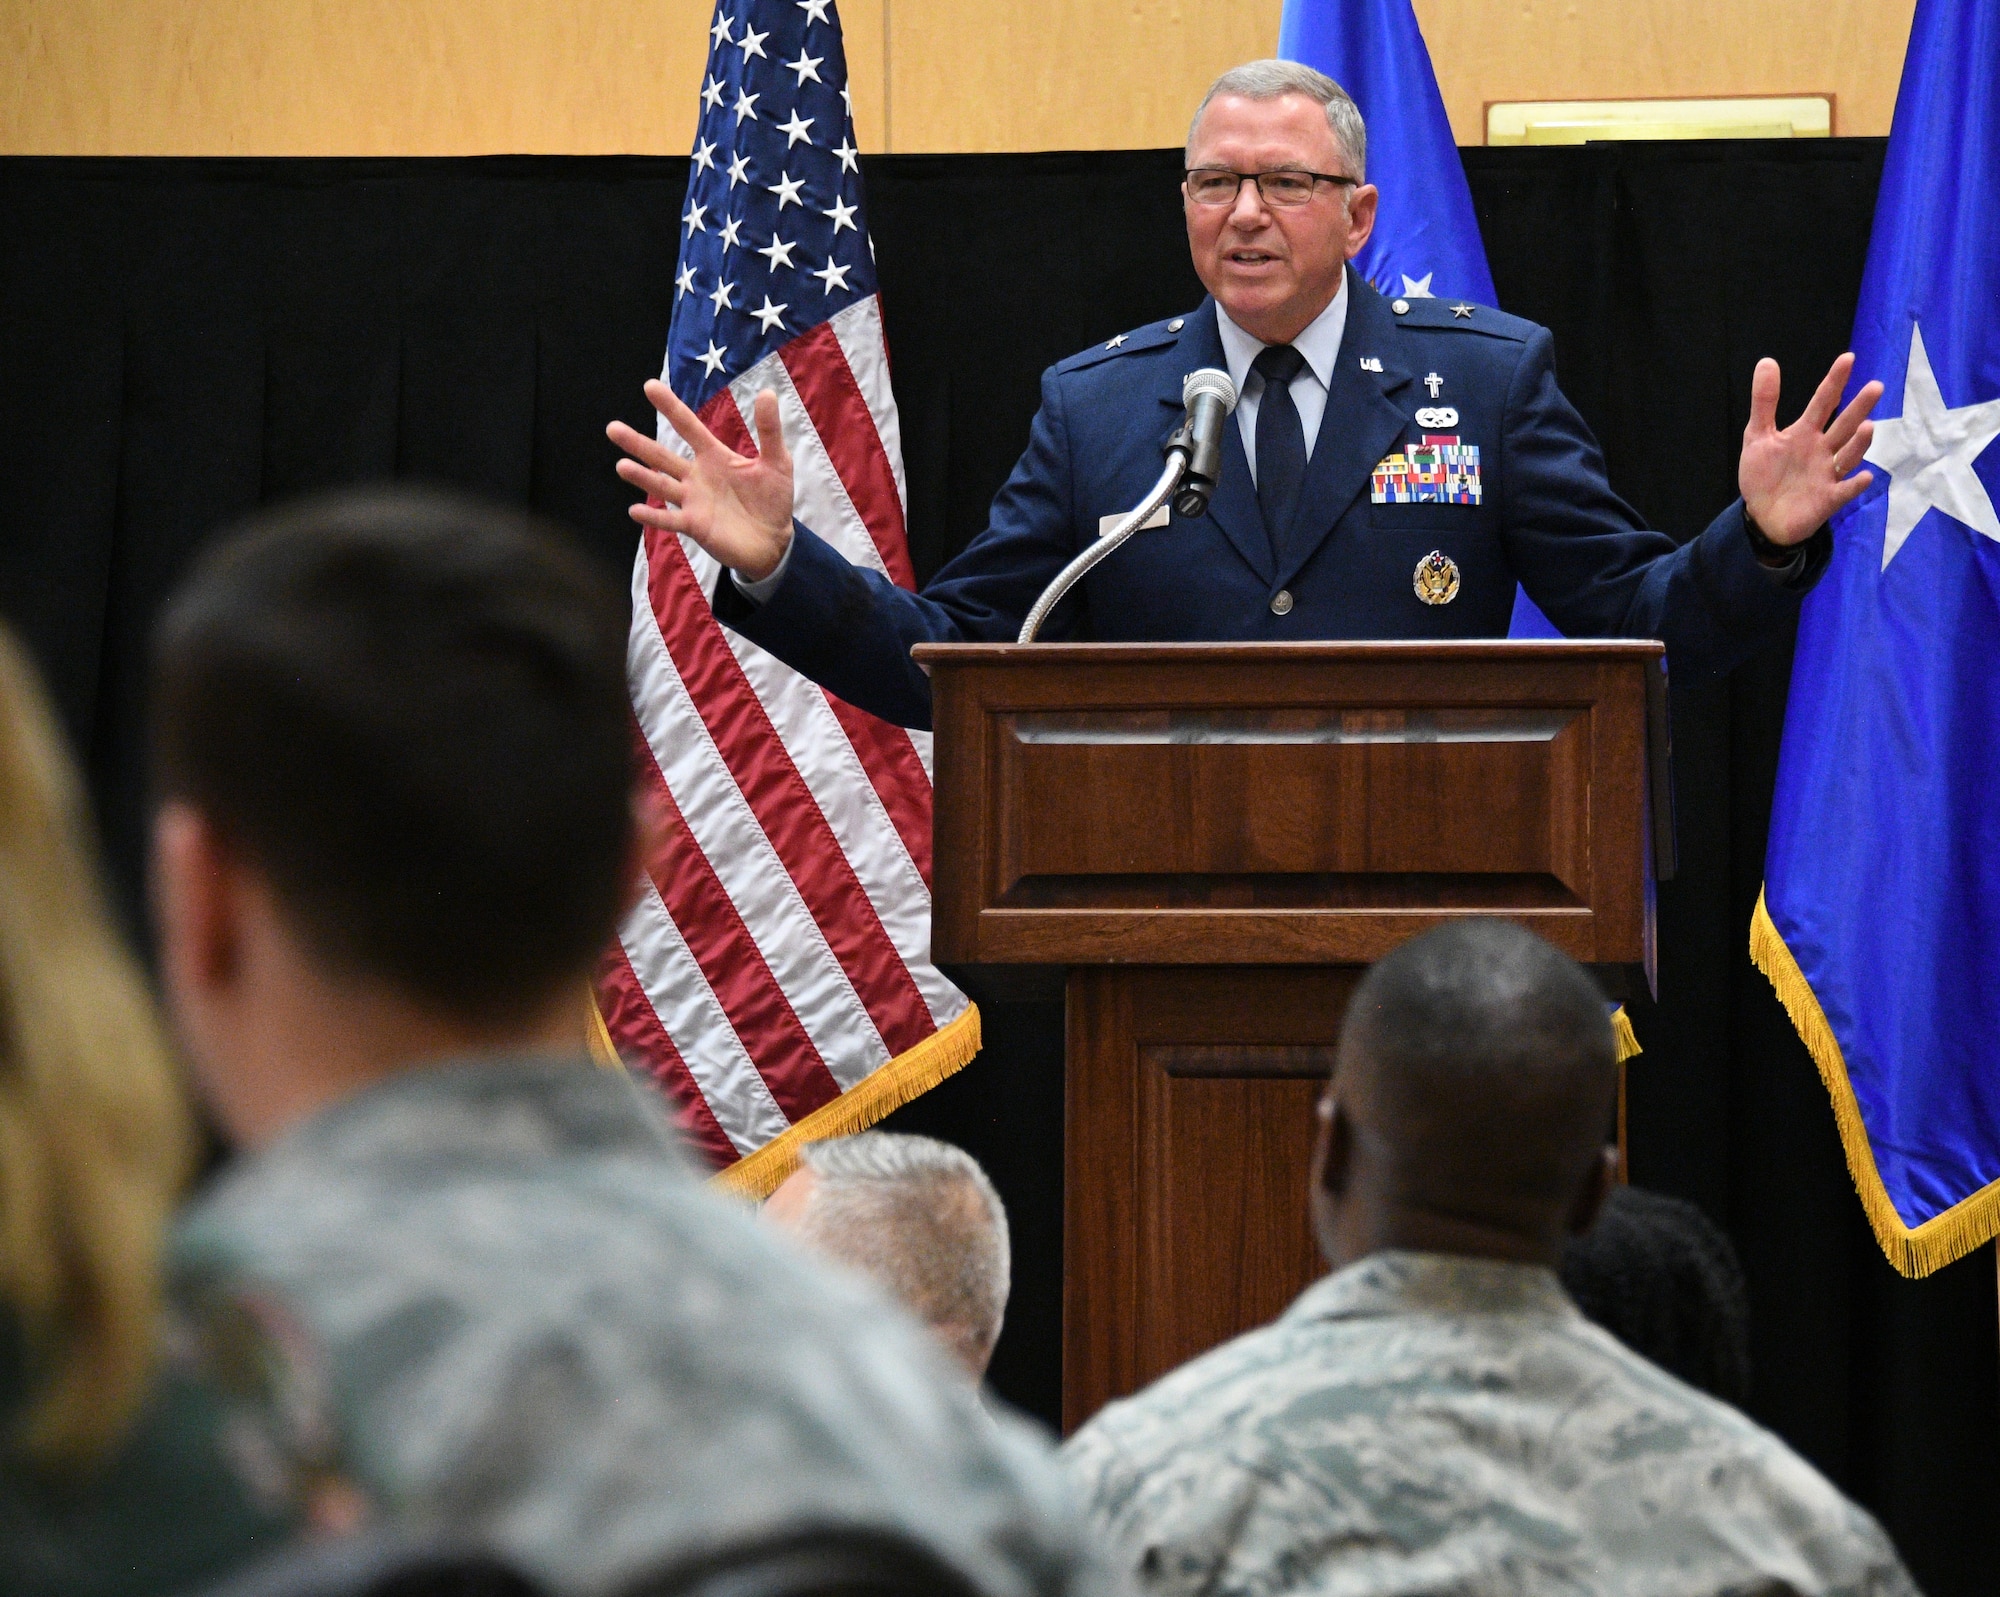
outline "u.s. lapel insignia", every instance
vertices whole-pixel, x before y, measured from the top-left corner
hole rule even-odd
[[[1365,372],[1382,375],[1383,369],[1380,359],[1376,357],[1362,356],[1359,361],[1360,369]]]
[[[1416,595],[1423,603],[1435,606],[1447,604],[1457,596],[1461,581],[1460,572],[1455,562],[1441,551],[1433,550],[1419,561],[1415,570],[1413,584]]]

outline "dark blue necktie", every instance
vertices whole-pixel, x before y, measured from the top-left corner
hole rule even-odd
[[[1286,544],[1306,470],[1307,454],[1301,420],[1289,387],[1305,365],[1304,357],[1291,345],[1266,346],[1253,361],[1253,368],[1265,381],[1256,416],[1255,438],[1257,494],[1273,555],[1274,569],[1282,566]]]

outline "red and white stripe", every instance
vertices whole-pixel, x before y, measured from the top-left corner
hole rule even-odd
[[[963,1014],[968,1002],[930,963],[930,735],[894,727],[843,703],[714,619],[708,595],[729,576],[691,542],[648,529],[635,558],[628,667],[642,780],[656,820],[641,892],[599,974],[599,1010],[622,1057],[651,1071],[674,1100],[688,1136],[721,1167],[749,1155]],[[913,587],[904,523],[906,488],[878,301],[871,296],[807,331],[739,377],[702,407],[702,420],[728,445],[753,449],[745,419],[759,390],[775,391],[795,471],[796,515],[848,558]]]

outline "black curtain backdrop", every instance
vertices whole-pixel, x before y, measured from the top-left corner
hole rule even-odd
[[[642,157],[470,160],[0,160],[0,606],[42,662],[88,770],[116,886],[138,924],[146,632],[160,600],[216,525],[254,505],[323,485],[398,476],[458,483],[551,512],[623,578],[635,540],[602,426],[612,416],[651,425],[638,385],[661,366],[686,162]],[[1995,1261],[1988,1248],[1920,1283],[1892,1273],[1863,1224],[1815,1071],[1744,950],[1761,864],[1789,666],[1785,641],[1718,686],[1675,693],[1681,876],[1661,891],[1660,1003],[1633,1006],[1645,1053],[1630,1072],[1633,1179],[1698,1201],[1736,1240],[1752,1286],[1754,1412],[1882,1518],[1933,1596],[1991,1590],[2000,1463]],[[1753,360],[1770,353],[1784,364],[1788,420],[1849,335],[1883,149],[1875,140],[1465,151],[1501,304],[1553,328],[1566,387],[1605,444],[1614,481],[1655,525],[1685,540],[1730,499]],[[1174,196],[1178,152],[881,158],[864,163],[904,436],[913,560],[925,578],[982,527],[986,504],[1021,448],[1043,366],[1092,341],[1198,303]],[[1050,1005],[991,1009],[983,1058],[891,1122],[959,1140],[991,1168],[1014,1217],[1016,1295],[993,1375],[1001,1392],[1047,1418],[1058,1411],[1062,1016]]]

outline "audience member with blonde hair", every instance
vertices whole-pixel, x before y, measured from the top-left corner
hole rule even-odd
[[[12,639],[0,632],[0,1427],[0,1559],[9,1593],[155,1591],[212,1574],[257,1551],[282,1528],[256,1511],[217,1450],[218,1408],[184,1372],[161,1368],[161,1248],[166,1221],[192,1164],[193,1128],[145,986],[109,921],[100,895],[80,786],[29,664]]]

